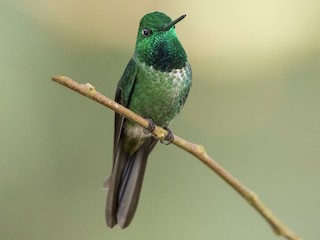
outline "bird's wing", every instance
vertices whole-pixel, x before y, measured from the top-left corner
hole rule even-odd
[[[137,63],[132,59],[131,59],[128,64],[118,84],[118,85],[115,96],[115,101],[126,107],[128,107],[130,100],[130,99],[134,86],[138,69]],[[118,149],[121,134],[122,132],[124,120],[126,118],[116,113],[115,112],[114,145],[114,155],[116,152],[117,147]],[[115,156],[112,158],[115,159]]]

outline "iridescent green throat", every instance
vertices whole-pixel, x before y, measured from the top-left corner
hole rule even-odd
[[[165,72],[170,72],[174,69],[180,69],[184,67],[187,61],[187,57],[185,51],[182,46],[177,37],[173,26],[170,30],[166,31],[159,31],[152,34],[154,35],[144,38],[146,39],[138,39],[137,44],[136,42],[135,58],[149,66],[153,66],[157,70]]]

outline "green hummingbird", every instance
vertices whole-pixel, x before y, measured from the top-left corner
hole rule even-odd
[[[175,24],[182,20],[186,15],[173,20],[165,14],[160,12],[153,12],[143,16],[140,22],[134,54],[127,66],[118,84],[115,96],[115,101],[127,107],[149,121],[149,131],[116,113],[115,118],[113,157],[113,169],[110,177],[106,180],[105,184],[109,189],[106,204],[106,225],[111,228],[117,224],[123,229],[129,225],[133,217],[137,207],[148,156],[158,141],[150,135],[155,125],[167,128],[170,123],[178,114],[182,108],[187,98],[191,85],[192,71],[185,50],[176,36]],[[168,139],[172,141],[172,134],[169,130]]]

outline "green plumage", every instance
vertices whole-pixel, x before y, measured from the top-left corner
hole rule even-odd
[[[189,91],[191,82],[191,69],[189,63],[181,69],[174,69],[170,72],[163,72],[145,64],[136,59],[134,59],[137,70],[136,81],[134,85],[134,89],[131,92],[130,102],[128,107],[133,111],[144,117],[150,118],[158,125],[162,127],[168,126],[171,121],[177,116],[184,104]]]
[[[174,25],[185,17],[185,14],[173,22],[166,14],[158,12],[147,14],[141,19],[139,28],[134,56],[130,60],[124,73],[119,82],[115,100],[143,117],[152,119],[158,125],[162,127],[167,127],[173,119],[177,116],[184,104],[188,95],[191,85],[191,68],[184,50],[177,37]],[[110,181],[106,212],[107,224],[110,228],[117,224],[123,229],[130,224],[136,209],[140,193],[145,168],[148,156],[151,151],[158,141],[153,139],[150,133],[146,134],[142,127],[123,118],[123,117],[115,113],[114,154],[113,158],[114,163]]]

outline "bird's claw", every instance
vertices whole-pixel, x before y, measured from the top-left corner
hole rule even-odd
[[[149,118],[144,118],[148,121],[148,125],[149,124],[147,128],[143,128],[145,129],[143,130],[145,134],[148,134],[153,132],[155,128],[156,125],[153,120]]]
[[[169,128],[165,127],[164,128],[166,131],[167,129],[167,133],[168,132],[163,140],[160,140],[160,142],[166,145],[167,145],[171,144],[174,140],[174,136],[173,133]]]
[[[168,133],[166,135],[163,140],[160,140],[160,142],[166,145],[167,145],[171,144],[174,140],[174,136],[172,131],[169,128],[165,127],[164,126],[165,131],[166,129]],[[148,127],[144,128],[143,131],[146,134],[152,133],[155,129],[156,125],[152,119],[150,118],[145,118],[148,122]]]

